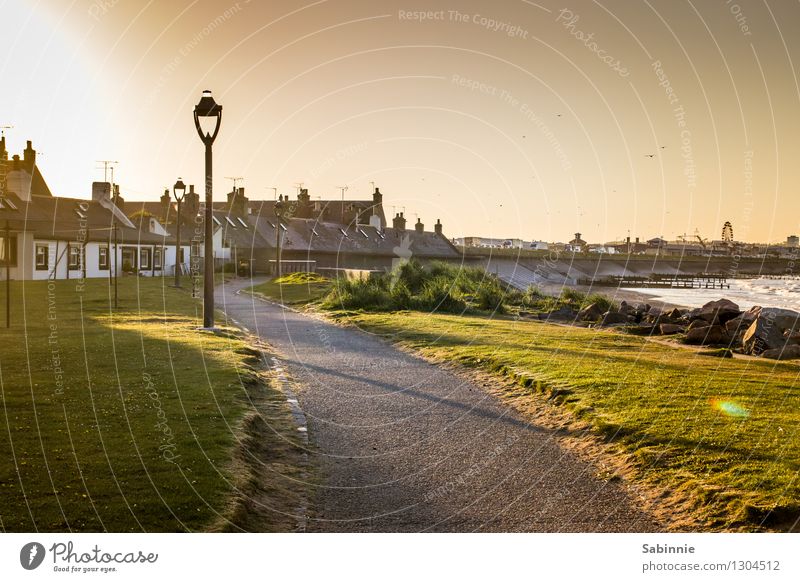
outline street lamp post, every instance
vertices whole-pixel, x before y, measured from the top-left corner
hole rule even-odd
[[[281,263],[281,249],[280,245],[281,221],[285,205],[284,198],[281,194],[275,203],[274,208],[276,216],[276,268],[275,272],[276,278],[280,278],[282,274]]]
[[[175,279],[174,285],[177,289],[181,287],[181,274],[182,260],[181,253],[182,249],[181,244],[181,205],[185,195],[186,187],[181,178],[180,177],[173,187],[173,194],[177,204],[176,225],[176,236]]]
[[[6,219],[5,224],[4,253],[6,261],[6,268],[5,270],[6,280],[5,284],[6,288],[6,328],[10,328],[10,294],[11,296],[10,281],[11,249],[10,228],[8,219]]]
[[[204,90],[201,99],[194,109],[194,119],[197,132],[205,146],[205,226],[204,231],[205,235],[204,248],[205,257],[204,266],[204,287],[203,326],[209,329],[214,327],[214,282],[212,208],[212,146],[220,129],[222,113],[222,106],[216,104],[209,90]]]

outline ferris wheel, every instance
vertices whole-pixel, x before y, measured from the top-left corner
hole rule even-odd
[[[733,230],[732,225],[730,221],[726,221],[723,226],[722,233],[722,242],[733,243]]]

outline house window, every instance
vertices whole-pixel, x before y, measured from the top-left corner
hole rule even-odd
[[[109,270],[109,247],[99,247],[98,264],[98,268],[101,270]]]
[[[82,264],[82,249],[80,245],[74,244],[69,244],[69,269],[74,270],[80,269]]]
[[[153,258],[153,265],[154,269],[158,270],[162,269],[163,264],[162,261],[162,248],[155,248]]]
[[[49,266],[49,244],[36,244],[35,248],[36,266],[36,270],[48,270]]]
[[[141,248],[140,251],[140,259],[139,264],[141,270],[150,269],[151,267],[151,261],[150,263],[151,255],[151,249]]]
[[[136,261],[136,247],[123,247],[122,252],[122,268],[123,272],[130,273],[135,272],[137,268]]]
[[[7,241],[5,236],[0,236],[0,265],[5,266],[17,266],[17,239],[16,235],[11,235]],[[10,248],[8,247],[10,242]]]

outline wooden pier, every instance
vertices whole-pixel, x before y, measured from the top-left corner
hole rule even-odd
[[[730,289],[727,275],[705,274],[654,274],[647,276],[634,276],[630,275],[616,276],[610,276],[599,278],[578,280],[579,285],[594,286],[648,288],[712,289]]]

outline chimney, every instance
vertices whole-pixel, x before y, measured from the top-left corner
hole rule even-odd
[[[242,187],[238,188],[235,188],[227,194],[229,212],[243,216],[247,214],[247,204],[248,200],[245,196],[245,189]]]
[[[189,189],[185,196],[182,206],[184,207],[184,216],[191,217],[196,216],[199,209],[199,194],[195,193],[195,185],[189,185]]]
[[[4,135],[0,135],[0,160],[4,160],[2,161],[8,160],[8,152],[6,148],[6,140]]]
[[[169,211],[172,203],[172,201],[169,190],[165,189],[163,194],[160,199],[162,210],[162,218],[166,221],[169,215]]]
[[[420,218],[418,218],[417,222],[415,225],[415,229],[417,233],[423,233],[424,231],[424,224],[422,223]]]
[[[373,204],[376,205],[382,204],[382,193],[380,193],[379,188],[375,186],[373,194]]]
[[[630,244],[631,240],[630,241],[630,236],[627,236],[626,239],[626,243],[629,244]]]
[[[637,238],[636,236],[635,241],[637,244],[640,242],[640,238],[638,237]]]
[[[111,188],[110,183],[106,182],[92,182],[92,201],[99,201],[111,197]]]
[[[434,232],[439,235],[443,235],[442,226],[440,219],[436,219],[438,220],[434,226]]]
[[[301,188],[298,197],[298,202],[295,216],[299,218],[311,218],[313,214],[310,196],[307,188]]]
[[[35,165],[36,161],[36,151],[32,147],[32,141],[28,140],[27,143],[26,148],[23,152],[23,159],[27,166],[31,168]]]
[[[393,220],[393,228],[399,231],[404,231],[406,226],[406,220],[404,217],[404,212],[399,212],[401,213],[397,213]]]

